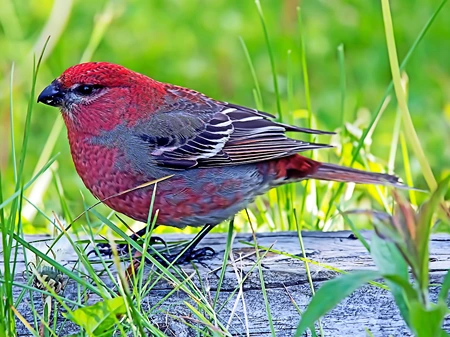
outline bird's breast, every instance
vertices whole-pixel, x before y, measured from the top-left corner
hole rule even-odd
[[[271,186],[272,175],[267,175],[255,165],[243,165],[219,168],[196,168],[188,170],[165,170],[152,165],[150,161],[145,165],[136,165],[134,157],[127,154],[126,147],[114,146],[94,142],[88,137],[69,137],[72,155],[76,169],[87,188],[101,201],[116,211],[124,214],[136,220],[146,222],[152,200],[154,185],[139,188],[144,184],[159,178],[173,174],[174,176],[157,184],[155,198],[153,202],[153,213],[158,210],[158,223],[176,227],[195,226],[202,226],[208,223],[216,224],[231,217],[240,210],[244,208],[258,195],[268,190]]]
[[[116,164],[120,157],[120,152],[116,149],[92,144],[87,137],[75,137],[69,138],[72,157],[76,170],[88,189],[100,200],[110,196],[111,194],[118,193],[122,190],[128,188],[130,183],[123,174],[116,169]]]
[[[146,182],[153,180],[145,174],[135,171],[130,163],[127,163],[125,154],[118,147],[94,144],[89,137],[69,137],[69,140],[72,156],[76,170],[84,183],[94,196],[115,210],[128,216],[142,221],[146,221],[148,213],[151,196],[151,191],[141,191],[138,187]],[[124,193],[131,189],[137,189],[133,192]]]

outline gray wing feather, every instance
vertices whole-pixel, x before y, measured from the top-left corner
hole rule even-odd
[[[232,104],[215,101],[199,93],[180,88],[170,90],[172,94],[164,108],[151,117],[151,129],[139,136],[150,145],[152,159],[159,165],[177,169],[186,169],[194,167],[212,167],[252,163],[288,156],[302,151],[330,147],[330,145],[305,142],[286,137],[286,132],[296,132],[318,134],[333,134],[330,132],[301,128],[276,122],[272,120],[274,116],[263,112]]]

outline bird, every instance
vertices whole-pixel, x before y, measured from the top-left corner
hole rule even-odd
[[[368,172],[330,163],[324,163],[302,156],[300,152],[332,147],[327,144],[317,143],[290,138],[287,133],[326,135],[334,133],[275,122],[275,116],[259,110],[214,99],[194,90],[158,81],[119,65],[106,62],[89,62],[75,65],[67,69],[40,93],[37,101],[60,109],[66,128],[75,169],[89,191],[98,199],[115,211],[138,221],[147,222],[153,194],[152,217],[158,211],[156,224],[181,228],[188,226],[203,227],[202,231],[177,260],[181,263],[199,259],[204,255],[213,254],[213,250],[195,248],[201,239],[216,225],[228,219],[247,207],[258,196],[278,186],[310,179],[365,184],[377,184],[404,187],[398,177],[389,174]],[[154,185],[136,188],[149,182],[170,177]],[[168,256],[169,261],[174,261],[174,256]]]

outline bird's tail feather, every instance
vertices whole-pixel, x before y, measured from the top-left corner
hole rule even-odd
[[[353,182],[359,184],[373,184],[394,186],[400,188],[409,188],[408,186],[403,184],[397,176],[380,173],[374,173],[327,163],[322,163],[315,172],[308,175],[308,178],[323,180],[343,182]]]

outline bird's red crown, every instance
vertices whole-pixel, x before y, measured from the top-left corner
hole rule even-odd
[[[96,84],[108,87],[127,86],[143,78],[149,79],[149,78],[141,74],[132,71],[122,66],[105,62],[90,62],[86,63],[78,64],[69,68],[65,71],[62,74],[58,79],[61,85],[65,88],[69,88],[76,84]]]

